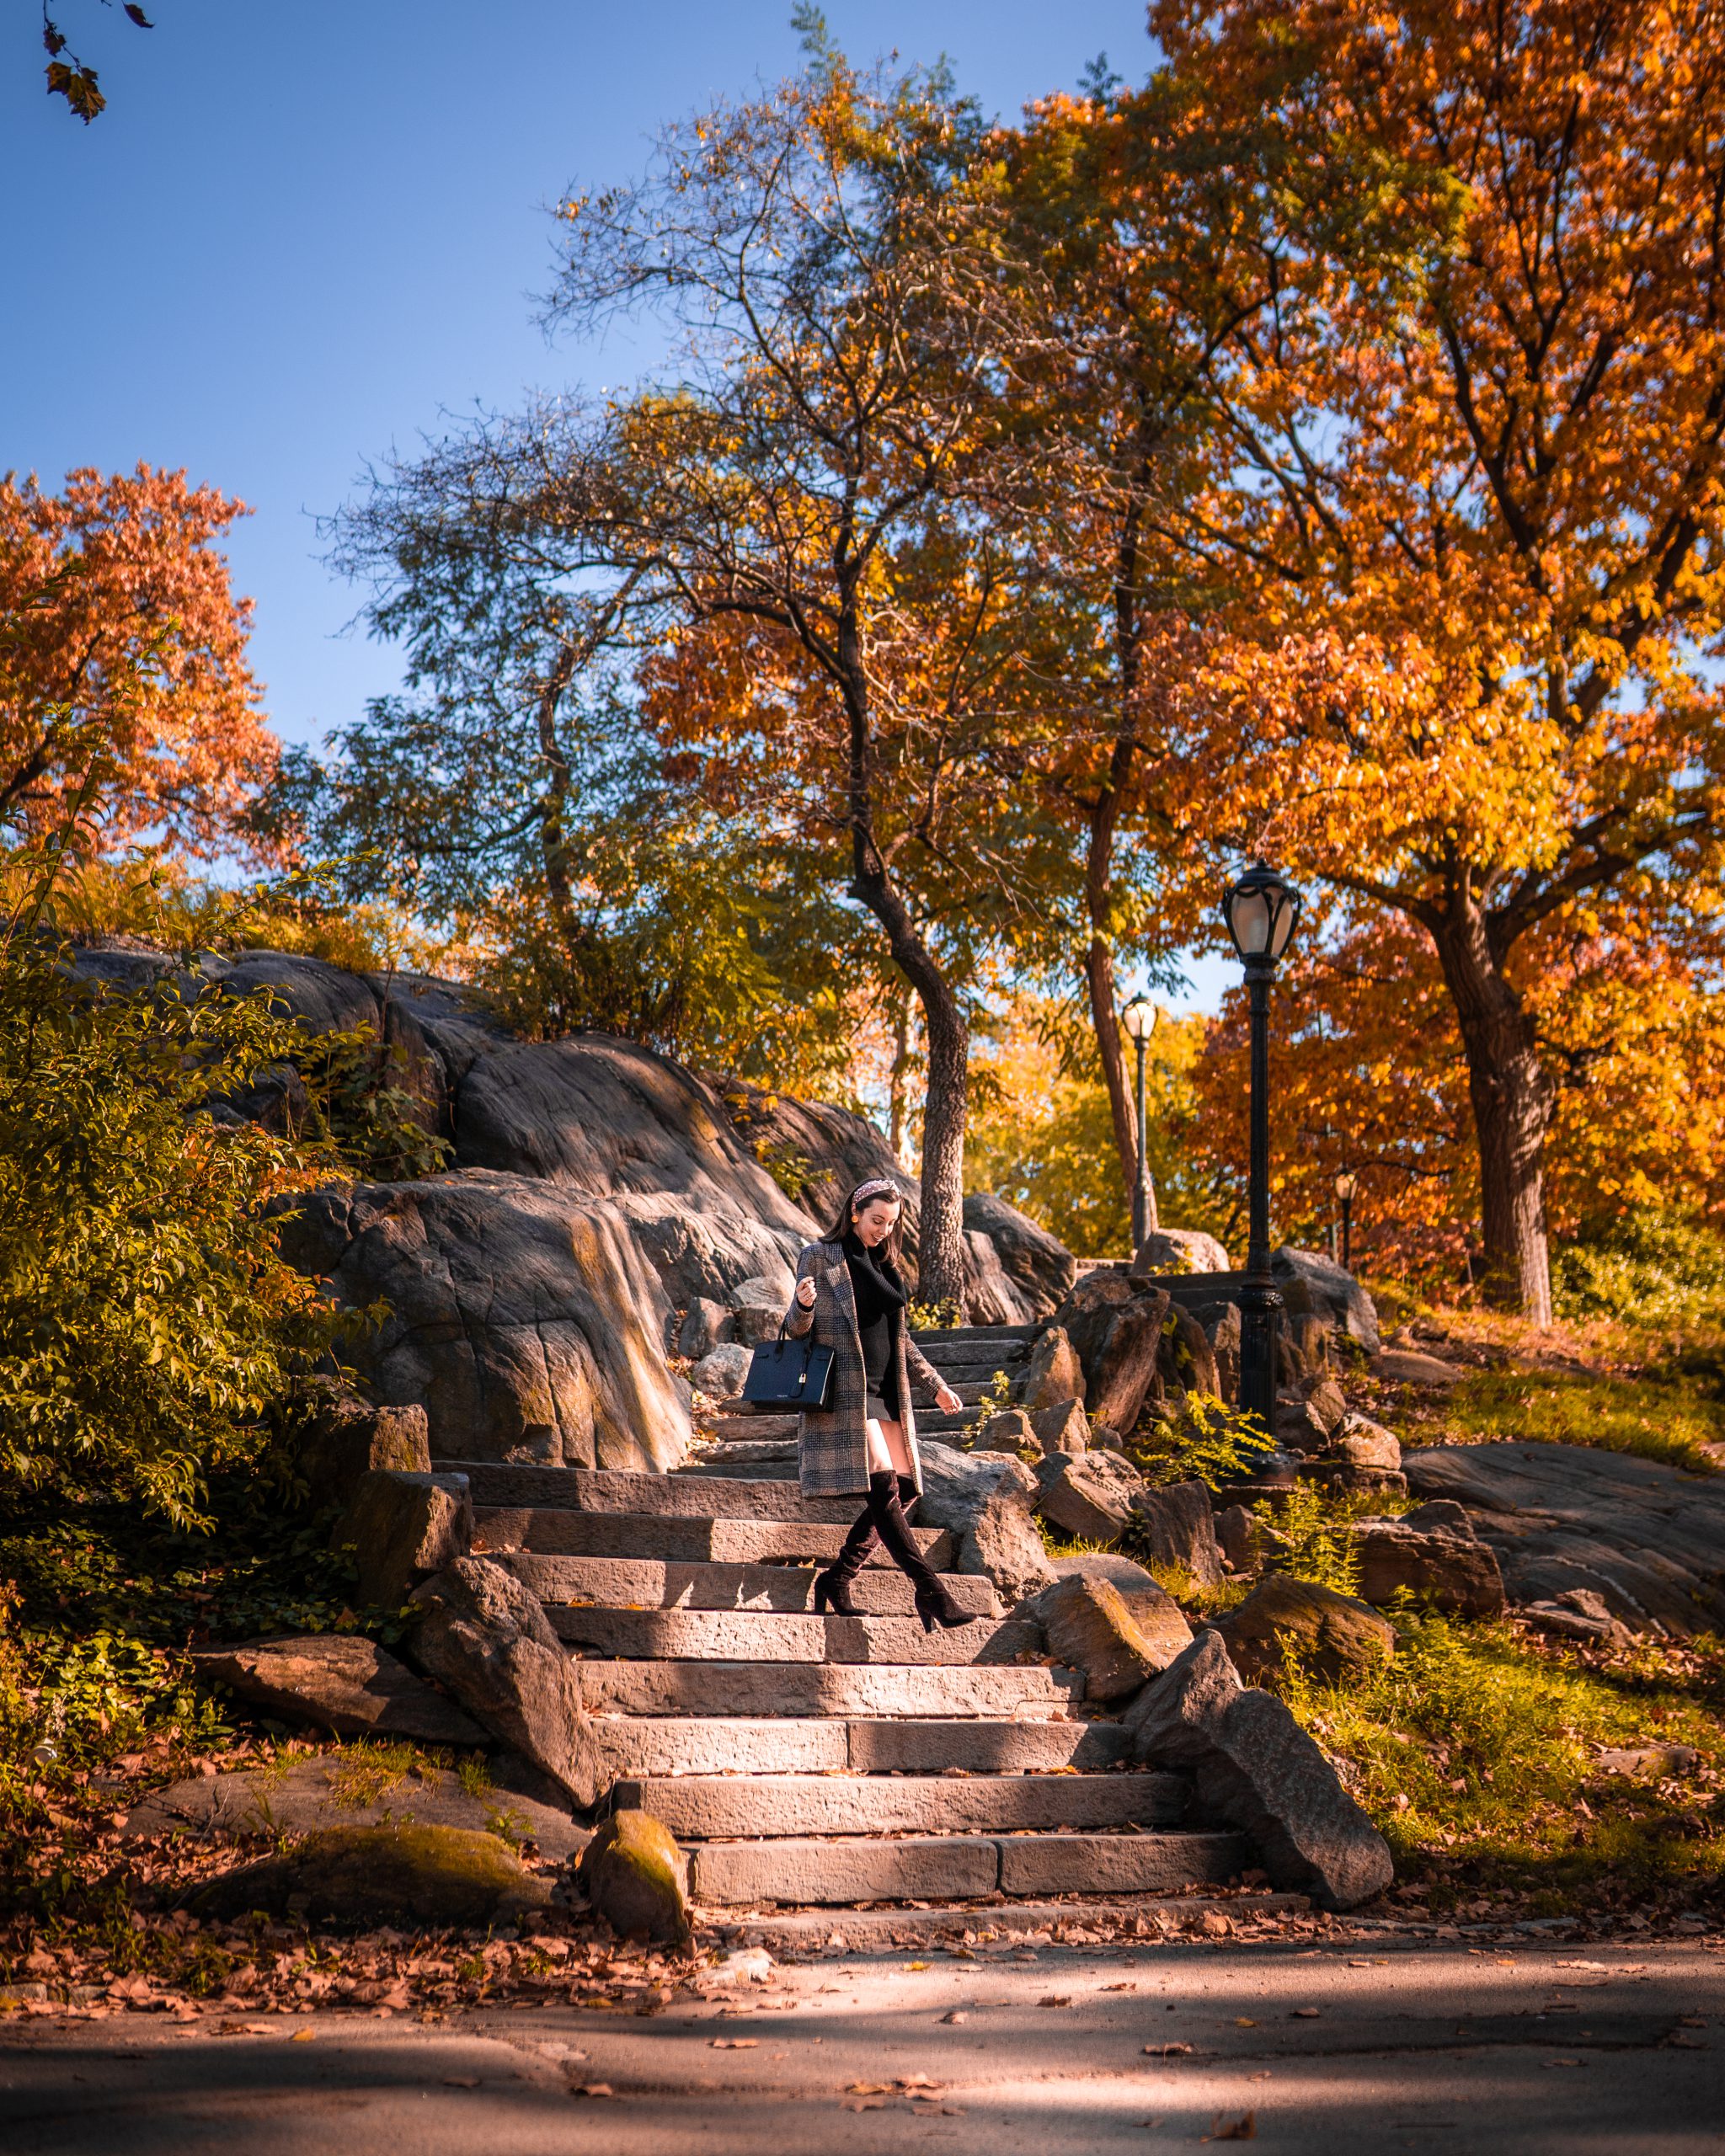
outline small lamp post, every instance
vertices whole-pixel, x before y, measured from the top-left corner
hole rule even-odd
[[[1352,1171],[1343,1170],[1334,1177],[1334,1188],[1341,1207],[1341,1264],[1343,1271],[1350,1269],[1351,1239],[1351,1209],[1357,1190],[1357,1178]]]
[[[1250,1077],[1249,1237],[1246,1273],[1241,1295],[1242,1324],[1240,1406],[1270,1429],[1274,1413],[1276,1318],[1283,1305],[1270,1267],[1268,1208],[1268,989],[1276,963],[1287,948],[1300,911],[1300,894],[1266,864],[1257,861],[1224,894],[1221,908],[1231,939],[1244,965],[1249,1000]]]
[[[1122,1026],[1135,1046],[1136,1062],[1136,1106],[1137,1165],[1132,1195],[1132,1229],[1135,1259],[1156,1222],[1156,1203],[1147,1156],[1146,1045],[1157,1022],[1157,1008],[1141,990],[1129,1000],[1122,1012]]]

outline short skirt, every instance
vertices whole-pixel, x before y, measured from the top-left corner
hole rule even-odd
[[[900,1420],[899,1410],[877,1394],[870,1392],[865,1397],[865,1419],[895,1422]]]

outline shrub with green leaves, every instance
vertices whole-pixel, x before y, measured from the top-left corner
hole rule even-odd
[[[1215,1489],[1250,1478],[1275,1448],[1273,1438],[1259,1419],[1211,1395],[1188,1392],[1143,1421],[1135,1433],[1128,1455],[1152,1483],[1163,1484],[1196,1479]]]
[[[69,979],[50,943],[18,936],[0,953],[0,1477],[24,1488],[98,1489],[183,1522],[195,1519],[206,1474],[260,1449],[264,1412],[330,1350],[344,1324],[315,1289],[281,1260],[264,1201],[307,1181],[313,1162],[303,1146],[253,1123],[220,1120],[211,1106],[303,1048],[304,1034],[264,1001],[163,988],[153,995],[109,994]]]
[[[1667,1326],[1706,1325],[1725,1319],[1725,1235],[1704,1224],[1667,1213],[1638,1213],[1614,1222],[1598,1232],[1558,1248],[1552,1258],[1553,1301],[1560,1315],[1575,1320],[1610,1319],[1626,1323]]]

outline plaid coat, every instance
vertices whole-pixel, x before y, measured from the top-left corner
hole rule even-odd
[[[806,1246],[799,1256],[797,1278],[813,1278],[817,1293],[812,1308],[805,1310],[793,1297],[785,1323],[788,1334],[800,1338],[812,1330],[815,1344],[830,1348],[835,1353],[831,1406],[828,1410],[799,1416],[799,1486],[805,1496],[866,1495],[868,1486],[866,1432],[864,1368],[853,1289],[841,1244],[822,1241]],[[897,1335],[899,1390],[906,1444],[919,1492],[922,1486],[910,1385],[911,1377],[932,1394],[941,1381],[902,1323]]]

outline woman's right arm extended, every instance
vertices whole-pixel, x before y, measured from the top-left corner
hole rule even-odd
[[[812,1246],[804,1251],[799,1261],[797,1283],[785,1321],[788,1335],[798,1338],[807,1333],[812,1326],[815,1287],[813,1271],[817,1260],[817,1250]]]

